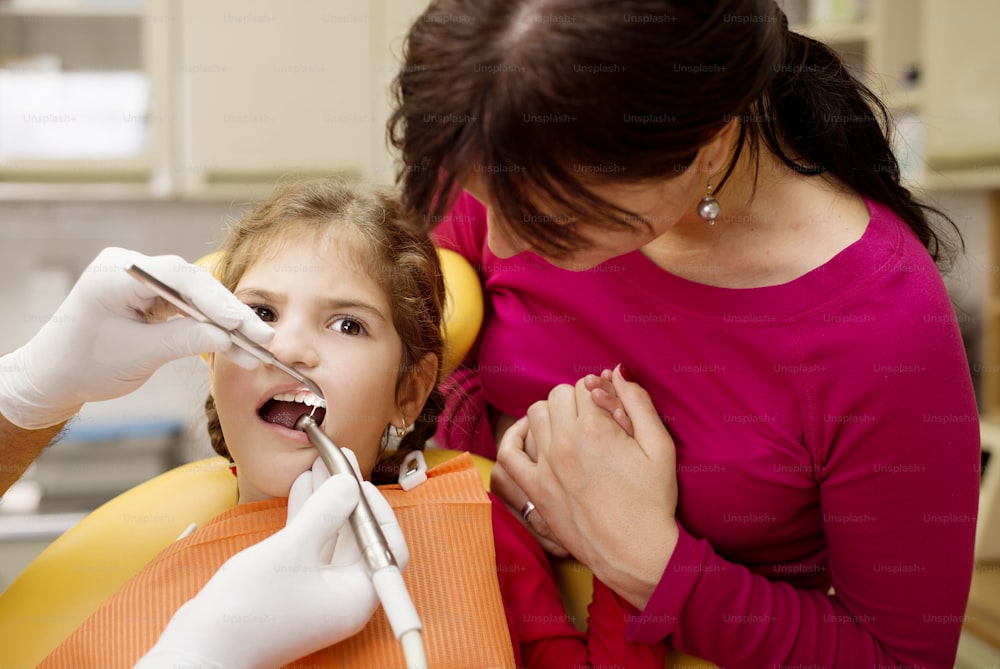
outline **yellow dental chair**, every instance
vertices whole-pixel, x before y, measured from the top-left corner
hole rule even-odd
[[[37,665],[127,580],[184,532],[192,522],[202,525],[237,502],[236,481],[223,458],[213,457],[180,466],[119,495],[91,513],[52,543],[0,595],[0,669],[26,669]],[[440,251],[448,293],[448,306],[445,317],[447,347],[444,365],[449,370],[457,366],[477,336],[483,317],[482,295],[477,275],[469,264],[456,253]],[[570,559],[556,564],[557,579],[570,617],[576,621],[584,621],[593,589],[589,569]],[[668,669],[710,669],[715,666],[693,658],[675,656],[668,659]],[[428,449],[424,454],[430,468],[460,454],[455,451]],[[485,484],[488,489],[493,461],[472,455]],[[461,305],[461,314],[456,313],[452,305]]]
[[[193,523],[201,525],[237,503],[236,481],[223,458],[214,457],[180,466],[119,495],[82,519],[79,523],[53,542],[0,594],[0,669],[33,668],[114,592]],[[445,370],[453,369],[471,348],[483,319],[482,295],[478,277],[467,261],[455,252],[441,250],[439,255],[446,281],[447,297],[444,328],[446,341]],[[428,451],[426,457],[429,468],[454,456],[457,451]],[[475,458],[488,487],[491,462],[484,458]],[[198,263],[212,270],[217,258],[214,254],[201,259]]]

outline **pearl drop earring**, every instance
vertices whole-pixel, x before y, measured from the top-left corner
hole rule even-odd
[[[721,210],[721,206],[719,202],[712,194],[712,189],[710,175],[707,180],[707,193],[699,202],[697,209],[698,216],[710,225],[714,225],[716,219],[719,215]]]

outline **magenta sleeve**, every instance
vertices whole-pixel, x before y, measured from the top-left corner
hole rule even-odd
[[[925,418],[891,421],[886,434],[876,427],[868,435],[892,441],[878,441],[831,456],[829,462],[839,461],[821,484],[821,501],[829,548],[828,560],[833,584],[831,591],[799,589],[786,582],[769,580],[746,566],[723,559],[707,541],[697,539],[681,528],[678,544],[644,610],[629,619],[628,639],[646,643],[669,637],[674,648],[724,666],[756,667],[797,666],[951,669],[965,612],[971,575],[977,501],[978,424],[963,402],[951,402],[945,390],[935,394],[942,410],[932,415],[950,417],[953,422]],[[878,457],[871,453],[873,443],[883,447]]]

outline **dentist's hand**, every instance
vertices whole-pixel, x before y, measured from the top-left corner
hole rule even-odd
[[[274,331],[203,269],[190,264],[178,256],[150,256],[119,248],[107,248],[89,265],[54,315],[27,344],[0,359],[0,412],[12,423],[24,429],[37,429],[58,424],[72,417],[85,402],[122,397],[142,385],[161,365],[178,358],[208,352],[224,353],[243,366],[251,369],[258,364],[254,358],[232,344],[227,334],[213,325],[201,323],[191,318],[168,318],[178,312],[124,270],[134,263],[189,296],[204,312],[230,328],[240,328],[250,339],[265,345],[273,336]]]
[[[361,631],[379,604],[347,520],[359,500],[358,483],[345,475],[329,476],[320,461],[316,466],[298,477],[289,495],[289,517],[285,529],[230,558],[204,587],[200,593],[177,611],[156,645],[135,666],[141,669],[156,669],[180,666],[208,668],[233,667],[248,668],[281,666],[336,643]],[[403,535],[388,503],[371,483],[364,483],[364,492],[401,568],[407,563],[408,555]]]

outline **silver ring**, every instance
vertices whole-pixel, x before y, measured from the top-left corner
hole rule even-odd
[[[528,499],[523,506],[521,511],[522,517],[526,523],[528,521],[528,517],[530,513],[536,509],[535,505]]]

